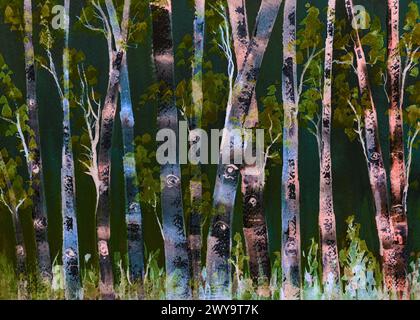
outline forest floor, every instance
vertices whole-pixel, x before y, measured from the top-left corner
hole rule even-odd
[[[394,299],[384,290],[380,265],[375,256],[366,246],[366,242],[359,237],[360,225],[355,223],[353,217],[349,217],[348,223],[346,247],[340,251],[341,283],[341,295],[335,299],[352,300],[375,300]],[[53,269],[54,279],[51,285],[41,284],[35,276],[30,275],[20,282],[16,277],[13,264],[4,257],[0,255],[0,300],[32,299],[37,300],[64,300],[64,284],[61,264],[54,263]],[[275,258],[272,262],[272,273],[270,281],[270,288],[271,296],[263,298],[259,296],[247,269],[247,257],[244,252],[244,248],[240,234],[236,234],[234,239],[236,243],[232,251],[233,279],[233,298],[238,300],[281,299],[281,267],[280,254],[276,253]],[[327,291],[328,284],[322,284],[319,246],[313,239],[310,248],[303,253],[304,261],[303,272],[302,299],[317,300],[329,299]],[[148,254],[145,263],[144,283],[141,292],[141,298],[151,300],[165,300],[165,268],[159,265],[159,250]],[[130,300],[139,298],[139,285],[131,283],[128,279],[128,272],[121,259],[116,259],[114,266],[115,288],[116,298],[120,300]],[[90,267],[83,268],[81,273],[83,292],[83,298],[87,300],[94,300],[101,299],[98,284],[99,278],[98,269],[90,263]],[[407,281],[410,289],[408,299],[420,300],[420,256],[412,254],[410,258],[409,270]],[[204,287],[200,289],[200,296],[205,297]],[[90,255],[86,255],[85,262],[89,262]],[[205,279],[205,270],[203,270],[203,279]]]

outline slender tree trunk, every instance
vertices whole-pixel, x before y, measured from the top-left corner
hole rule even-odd
[[[62,105],[63,109],[63,138],[62,157],[61,180],[62,209],[63,227],[63,243],[62,252],[65,286],[65,293],[66,299],[73,300],[82,298],[80,274],[78,236],[76,207],[75,202],[75,183],[74,162],[72,149],[70,111],[69,99],[70,93],[70,81],[69,77],[70,67],[69,45],[70,11],[70,0],[64,0],[65,12],[65,46],[63,54],[63,73],[64,85]]]
[[[254,165],[245,164],[241,171],[242,176],[243,214],[244,233],[249,263],[251,277],[254,283],[258,288],[257,293],[263,297],[268,297],[270,294],[269,284],[271,272],[271,268],[268,249],[268,235],[263,204],[264,178],[264,172],[265,168],[258,166],[256,162]],[[245,0],[234,0],[228,2],[230,22],[231,23],[236,60],[238,72],[241,73],[249,42],[249,34]],[[250,129],[256,128],[258,124],[258,106],[255,92],[253,93],[248,115],[245,121],[245,128]]]
[[[29,114],[29,126],[32,132],[29,145],[30,149],[30,160],[28,165],[31,187],[33,191],[32,199],[33,205],[33,211],[32,211],[36,242],[38,268],[42,279],[47,283],[51,283],[52,279],[52,270],[49,245],[48,240],[48,223],[43,182],[43,172],[41,154],[41,146],[38,116],[38,108],[36,92],[36,82],[35,59],[33,41],[32,0],[24,0],[24,38],[25,60],[26,84],[26,98]]]
[[[396,267],[395,274],[396,288],[399,298],[402,298],[404,294],[408,294],[408,285],[406,280],[407,272],[407,245],[408,229],[406,207],[404,193],[406,182],[406,173],[404,149],[403,114],[400,94],[401,78],[401,60],[399,44],[399,0],[388,0],[388,65],[387,69],[388,75],[388,87],[390,100],[389,113],[390,143],[390,181],[391,193],[390,222],[396,257]]]
[[[283,158],[282,181],[282,271],[283,275],[282,292],[282,297],[287,300],[296,299],[300,299],[301,291],[301,250],[300,227],[300,192],[298,170],[298,109],[296,47],[296,0],[286,0],[284,10],[283,35],[283,55],[282,88],[284,115],[283,140]]]
[[[0,170],[2,171],[5,182],[6,187],[8,190],[8,195],[10,203],[8,206],[8,208],[12,216],[13,228],[14,230],[15,240],[16,274],[18,282],[18,295],[19,299],[28,299],[27,284],[27,272],[26,257],[27,257],[22,226],[20,221],[19,208],[22,203],[18,204],[15,194],[13,190],[13,185],[10,180],[6,165],[2,155],[0,151]]]
[[[177,149],[177,159],[176,164],[167,163],[161,166],[160,176],[161,182],[161,199],[165,253],[167,282],[166,297],[170,299],[191,299],[190,276],[190,264],[188,254],[188,243],[185,235],[181,183],[181,173],[179,161],[179,154]],[[169,129],[173,131],[178,139],[178,116],[174,94],[174,62],[172,28],[172,5],[170,0],[159,0],[150,2],[153,24],[153,54],[157,79],[161,85],[159,97],[157,124],[158,129]],[[172,94],[165,96],[166,90],[171,90]]]
[[[140,203],[139,182],[137,176],[134,147],[134,130],[135,122],[131,97],[128,67],[127,60],[127,55],[125,54],[122,60],[120,81],[121,103],[120,119],[122,128],[122,133],[124,149],[123,162],[124,169],[126,220],[127,227],[128,249],[130,280],[132,282],[137,282],[139,286],[139,293],[142,294],[142,286],[144,270],[144,251],[142,221],[142,215]],[[124,4],[123,17],[121,25],[121,39],[117,39],[123,46],[127,44],[128,27],[130,16],[130,10],[131,0],[125,0]],[[118,27],[118,23],[115,12],[112,7],[113,13],[110,14],[111,24]]]
[[[321,239],[321,244],[323,273],[323,277],[324,288],[331,288],[332,292],[325,292],[329,299],[336,299],[340,297],[340,271],[337,245],[336,226],[336,222],[334,210],[332,179],[331,138],[331,125],[332,109],[331,105],[332,95],[332,78],[333,56],[333,45],[334,41],[336,0],[329,0],[328,4],[327,23],[327,32],[325,50],[324,81],[324,89],[322,107],[321,132],[320,161],[320,187],[319,210],[319,224]]]
[[[203,59],[205,31],[205,0],[195,0],[194,38],[194,56],[192,64],[192,115],[190,123],[190,141],[191,147],[200,143],[200,136],[196,129],[201,129],[201,123],[203,104]],[[193,298],[198,300],[199,294],[199,288],[201,281],[201,264],[202,232],[201,228],[202,218],[202,180],[201,163],[191,166],[190,196],[191,204],[191,212],[188,242],[192,270],[193,292]]]
[[[97,212],[97,236],[99,257],[100,275],[100,290],[102,299],[107,300],[115,299],[114,285],[112,265],[112,260],[109,243],[110,237],[110,216],[111,212],[110,201],[111,171],[111,152],[113,131],[118,99],[118,92],[120,84],[121,68],[122,63],[125,54],[124,49],[121,48],[114,51],[112,47],[109,47],[111,61],[110,62],[109,78],[107,92],[105,99],[104,106],[101,113],[101,120],[99,142],[98,165],[99,175],[99,196]],[[106,4],[109,14],[113,7],[112,0],[106,0]],[[115,27],[111,16],[110,20],[113,27]],[[114,37],[115,42],[119,41],[119,37]]]
[[[221,144],[220,156],[213,197],[213,217],[211,222],[207,244],[207,257],[206,261],[207,269],[207,286],[209,298],[230,299],[231,295],[231,266],[229,261],[231,252],[231,229],[232,217],[239,174],[239,167],[232,163],[233,155],[238,150],[242,151],[242,144],[232,143],[234,129],[243,128],[245,119],[248,113],[262,61],[279,9],[281,1],[277,0],[262,0],[257,19],[256,27],[246,53],[242,70],[237,76],[233,90],[232,105],[227,110],[224,131]],[[231,164],[224,164],[222,160],[222,154],[230,154]]]
[[[364,108],[364,115],[365,135],[369,177],[372,193],[375,205],[377,230],[380,243],[380,253],[383,259],[383,270],[385,283],[391,291],[394,285],[393,272],[395,268],[395,255],[393,251],[393,239],[390,227],[388,204],[387,176],[384,166],[378,131],[378,125],[377,114],[370,87],[366,59],[357,29],[354,41],[354,49],[357,60],[357,72],[359,85],[359,89],[361,93],[362,104]],[[345,0],[345,4],[350,23],[354,20],[353,0]]]
[[[109,242],[110,238],[110,186],[111,154],[112,134],[117,104],[119,80],[121,64],[124,53],[120,51],[121,52],[113,53],[112,69],[110,71],[110,77],[104,107],[101,114],[101,123],[99,149],[98,159],[99,167],[99,178],[100,182],[99,193],[99,199],[97,213],[97,231],[100,271],[100,290],[103,299],[114,299],[115,295],[113,285],[113,281],[112,260],[110,256]]]

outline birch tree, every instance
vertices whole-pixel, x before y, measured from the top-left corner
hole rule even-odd
[[[122,127],[122,131],[124,150],[123,160],[125,188],[125,200],[129,264],[130,274],[130,281],[138,282],[141,287],[144,270],[144,254],[143,241],[142,216],[139,195],[138,182],[134,149],[134,130],[135,122],[131,97],[127,57],[125,53],[121,63],[120,82],[121,104],[120,119]],[[131,1],[125,0],[124,2],[122,19],[120,28],[112,2],[107,2],[107,6],[118,51],[123,50],[127,45],[129,34],[130,11]]]
[[[317,144],[320,172],[319,207],[319,224],[322,260],[322,274],[324,297],[328,299],[336,299],[340,297],[340,274],[337,243],[332,184],[331,134],[332,102],[332,79],[333,49],[335,29],[335,1],[329,1],[327,16],[327,28],[325,43],[322,36],[324,24],[320,19],[320,10],[314,6],[307,6],[307,14],[301,22],[297,35],[297,63],[302,65],[302,71],[298,80],[297,100],[299,107],[299,118],[316,140]],[[324,52],[324,59],[321,58]]]
[[[63,111],[63,147],[62,151],[61,186],[63,223],[63,246],[62,250],[66,296],[67,299],[82,299],[80,272],[80,266],[78,236],[76,207],[75,202],[76,198],[75,183],[75,175],[71,136],[70,105],[70,64],[69,41],[70,17],[70,0],[65,0],[64,3],[65,12],[64,16],[65,46],[63,54],[63,95],[62,99]]]
[[[41,43],[45,48],[47,56],[47,63],[42,63],[42,67],[50,73],[56,85],[61,101],[63,112],[63,133],[62,152],[61,175],[61,203],[63,230],[62,257],[64,273],[65,289],[66,299],[81,299],[82,295],[80,275],[80,266],[77,221],[74,160],[72,144],[70,109],[70,55],[69,42],[70,20],[70,0],[64,0],[64,39],[63,62],[63,84],[60,83],[60,79],[54,61],[51,50],[54,42],[53,37],[48,26],[49,21],[44,19],[42,22],[44,28],[41,34]]]
[[[109,61],[109,75],[107,91],[102,106],[100,101],[96,101],[94,95],[86,95],[84,100],[88,105],[85,119],[91,146],[87,146],[88,152],[88,162],[83,162],[94,182],[97,194],[96,216],[97,220],[97,233],[100,273],[100,288],[102,299],[115,299],[113,274],[109,243],[110,237],[110,221],[111,153],[113,130],[116,115],[119,91],[121,91],[121,107],[120,120],[122,124],[124,151],[123,159],[126,208],[126,218],[128,237],[128,249],[130,273],[130,279],[139,283],[139,294],[141,290],[143,271],[143,243],[141,221],[141,214],[134,151],[134,119],[132,106],[126,54],[131,2],[127,0],[124,2],[122,22],[118,21],[116,10],[112,0],[105,0],[107,15],[99,2],[92,1],[94,16],[103,26],[97,27],[90,22],[85,10],[80,20],[85,27],[93,31],[103,33],[107,41]],[[96,107],[92,107],[95,103]]]
[[[396,266],[395,273],[396,288],[399,296],[403,296],[407,289],[407,284],[406,280],[407,272],[407,254],[406,250],[408,230],[406,207],[404,203],[404,192],[406,181],[406,171],[405,162],[403,120],[401,92],[400,88],[401,80],[401,60],[399,43],[399,1],[392,0],[388,0],[388,59],[387,70],[389,106],[390,151],[390,189],[391,193],[390,202],[390,224],[394,242]]]
[[[165,253],[166,275],[167,279],[166,298],[171,299],[191,299],[190,276],[190,264],[188,254],[188,245],[184,229],[184,222],[181,183],[181,174],[178,151],[177,149],[176,163],[172,164],[168,162],[162,165],[160,170],[161,192],[161,200]],[[156,70],[156,75],[160,88],[158,99],[158,108],[157,125],[158,129],[170,129],[178,139],[178,113],[175,102],[174,92],[174,62],[172,28],[172,2],[168,0],[158,0],[150,2],[150,7],[152,14],[152,23],[153,33],[152,38],[154,63]]]
[[[390,152],[390,189],[391,193],[390,222],[393,237],[396,263],[395,270],[395,288],[398,298],[408,298],[408,288],[407,277],[408,259],[407,242],[408,236],[407,203],[412,158],[413,146],[420,130],[420,117],[415,113],[418,109],[414,104],[404,109],[404,98],[407,91],[412,92],[412,86],[406,87],[410,77],[418,79],[418,66],[420,55],[420,39],[415,30],[420,26],[418,6],[414,2],[410,2],[403,29],[405,32],[400,36],[400,5],[398,1],[388,0],[388,50],[387,73],[387,96],[389,104]],[[407,137],[407,142],[405,142],[404,125],[407,125],[408,132]]]
[[[193,28],[194,34],[194,55],[192,63],[192,113],[190,121],[190,142],[191,148],[195,148],[195,144],[199,144],[202,121],[203,105],[203,61],[205,33],[205,0],[195,0],[195,15]],[[202,238],[202,213],[203,191],[201,168],[201,163],[192,166],[191,171],[190,189],[191,213],[189,229],[188,243],[192,270],[193,292],[193,297],[198,299],[198,290],[201,279],[201,260]]]
[[[375,217],[380,245],[380,252],[383,262],[383,270],[385,283],[388,289],[392,290],[394,286],[394,277],[393,272],[395,269],[395,253],[393,249],[393,238],[389,218],[388,197],[387,174],[384,167],[382,150],[379,138],[378,127],[377,113],[370,86],[365,54],[363,49],[358,30],[354,29],[354,52],[357,62],[356,68],[363,112],[364,137],[361,137],[362,146],[364,150],[368,168],[371,190],[374,200],[376,213]],[[355,20],[353,0],[345,0],[346,11],[351,24]],[[361,128],[359,132],[361,135]]]
[[[301,267],[300,222],[300,206],[299,202],[300,196],[298,169],[298,101],[297,76],[296,49],[296,0],[286,0],[284,8],[283,35],[283,58],[282,81],[282,89],[284,116],[283,135],[283,155],[282,159],[283,163],[281,193],[282,201],[282,275],[283,279],[282,286],[282,297],[285,299],[300,299],[301,277]]]
[[[252,280],[258,287],[257,293],[264,298],[270,295],[269,283],[271,266],[268,249],[268,234],[263,205],[264,177],[264,167],[258,166],[256,162],[254,165],[245,164],[241,172],[242,181],[243,207],[243,215],[244,233],[247,251],[249,258],[249,266]],[[235,53],[237,69],[239,73],[241,72],[249,43],[249,37],[248,24],[246,10],[246,4],[244,0],[236,0],[232,1],[228,1],[229,14],[232,31]],[[255,92],[252,97],[248,115],[243,126],[247,129],[255,129],[258,125],[258,106]]]
[[[244,128],[244,122],[249,110],[259,71],[268,42],[282,1],[264,0],[261,4],[254,33],[247,50],[242,70],[237,76],[233,89],[233,94],[227,107],[225,124],[221,144],[219,162],[213,196],[213,214],[207,244],[206,270],[207,274],[206,290],[209,298],[221,298],[225,299],[231,297],[231,268],[229,260],[231,249],[231,225],[232,215],[239,175],[239,167],[232,162],[234,152],[242,149],[242,144],[234,143],[228,138],[232,136],[232,129]],[[222,159],[224,154],[230,155],[230,164],[224,164]]]
[[[25,57],[26,98],[29,114],[29,125],[31,129],[29,146],[30,154],[28,165],[28,170],[33,191],[32,200],[33,204],[32,215],[36,241],[38,267],[42,279],[48,283],[52,282],[52,269],[49,245],[48,240],[48,222],[46,205],[45,201],[42,160],[41,155],[41,145],[38,114],[38,107],[36,87],[36,79],[35,56],[33,41],[33,25],[32,0],[24,0],[23,4],[24,14],[24,40],[23,38]]]
[[[99,3],[94,4],[99,12],[105,27],[108,42],[109,64],[109,76],[107,92],[104,100],[104,104],[101,113],[101,120],[99,137],[98,166],[99,190],[99,200],[96,214],[97,222],[97,236],[99,257],[100,275],[100,288],[102,299],[115,299],[113,274],[109,243],[110,237],[110,219],[111,209],[110,205],[111,169],[111,151],[113,131],[118,99],[118,93],[120,81],[120,74],[122,61],[125,54],[125,49],[119,46],[115,48],[118,44],[119,39],[121,39],[119,35],[113,39],[113,33],[118,34],[115,23],[115,19],[112,18],[112,0],[106,0],[105,2],[110,18],[109,22]]]
[[[320,156],[320,187],[319,210],[319,225],[320,229],[323,272],[323,283],[327,289],[329,283],[332,287],[332,292],[325,292],[329,298],[338,298],[340,295],[340,272],[336,231],[336,223],[334,209],[332,181],[331,134],[332,103],[333,51],[335,25],[335,20],[336,0],[329,0],[328,4],[327,21],[327,33],[325,45],[324,80],[324,85],[322,105]]]
[[[7,149],[0,150],[0,201],[7,209],[11,215],[15,240],[16,273],[18,284],[18,295],[19,299],[27,299],[31,296],[28,291],[27,254],[21,220],[21,213],[29,204],[27,201],[31,194],[30,185],[26,183],[23,177],[19,175],[19,168],[21,163],[27,166],[30,158],[30,153],[28,143],[28,136],[31,130],[28,124],[28,109],[24,102],[24,96],[12,80],[13,72],[6,63],[2,55],[0,53],[0,68],[2,71],[0,74],[0,104],[1,112],[0,119],[7,124],[3,140],[7,137],[14,137],[13,145],[17,145],[19,153],[23,156],[24,162],[20,155],[15,158],[8,154]]]

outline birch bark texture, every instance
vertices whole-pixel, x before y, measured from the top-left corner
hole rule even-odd
[[[96,215],[97,219],[97,241],[99,257],[100,277],[100,281],[99,286],[102,299],[106,300],[115,298],[112,264],[112,260],[110,254],[109,239],[110,241],[110,216],[111,212],[110,201],[111,173],[111,153],[113,130],[115,120],[118,98],[118,94],[120,82],[120,76],[121,66],[125,51],[121,48],[116,50],[109,46],[110,65],[108,86],[103,108],[101,114],[101,118],[98,159],[99,195],[98,206]],[[110,17],[112,13],[112,0],[106,0],[105,3]],[[116,43],[118,38],[114,38]],[[108,29],[108,33],[112,32]],[[110,20],[112,24],[112,18]]]
[[[283,24],[283,57],[282,80],[282,94],[284,114],[283,137],[283,156],[281,192],[282,216],[282,298],[288,300],[300,299],[301,295],[301,250],[300,227],[300,191],[298,169],[298,107],[297,76],[296,47],[296,0],[285,0]]]
[[[240,168],[233,162],[235,151],[242,150],[242,144],[236,143],[239,139],[233,139],[232,129],[242,129],[249,110],[263,58],[279,9],[281,1],[277,0],[263,0],[257,16],[255,29],[252,38],[248,47],[241,72],[237,76],[233,89],[232,104],[227,109],[225,124],[221,144],[219,162],[213,196],[213,213],[207,243],[207,252],[206,263],[207,271],[206,294],[209,299],[231,299],[231,266],[229,261],[231,252],[231,231],[232,217]],[[231,163],[225,165],[222,157],[226,154],[230,155]]]
[[[190,265],[188,253],[188,245],[185,230],[183,210],[181,182],[181,171],[179,161],[179,151],[177,148],[177,159],[176,164],[163,164],[160,169],[161,191],[161,202],[163,226],[166,272],[166,299],[191,299],[192,295],[190,284]],[[150,1],[150,7],[152,14],[152,28],[153,56],[157,79],[160,84],[160,89],[158,101],[157,129],[169,129],[173,131],[178,139],[178,113],[175,101],[174,90],[174,59],[172,29],[172,2],[168,0]]]
[[[77,216],[76,210],[75,175],[73,154],[72,147],[71,131],[70,108],[69,100],[70,98],[70,63],[69,40],[70,18],[70,0],[64,0],[64,6],[65,10],[64,17],[64,22],[65,46],[63,52],[63,95],[62,99],[63,117],[63,137],[62,156],[61,179],[61,193],[63,233],[62,253],[65,287],[65,295],[67,300],[82,299],[82,293],[80,275],[79,248],[78,243]]]
[[[384,281],[388,289],[392,290],[394,283],[393,271],[395,268],[395,255],[393,251],[393,236],[391,231],[389,217],[387,175],[384,167],[383,156],[379,139],[378,124],[376,108],[372,95],[369,80],[365,54],[361,42],[358,31],[356,28],[354,42],[354,50],[357,61],[357,74],[364,115],[365,139],[367,154],[368,168],[370,184],[375,206],[375,217],[380,245],[380,254],[382,258],[383,264]],[[345,7],[350,23],[355,20],[353,0],[345,0]]]
[[[404,148],[404,140],[403,117],[401,90],[401,59],[399,43],[399,0],[388,0],[388,53],[387,70],[388,78],[389,114],[390,149],[390,225],[393,236],[396,263],[395,270],[395,288],[400,299],[407,295],[408,285],[406,280],[407,274],[407,264],[408,256],[407,247],[408,229],[406,198],[405,193],[407,181]]]
[[[336,0],[328,0],[327,23],[327,33],[325,47],[324,78],[324,82],[322,106],[321,131],[320,150],[320,186],[319,209],[319,223],[321,242],[322,266],[323,266],[322,275],[325,290],[324,291],[328,299],[338,299],[341,293],[340,282],[340,272],[336,231],[336,222],[334,210],[333,191],[332,163],[331,148],[331,132],[332,104],[333,50],[335,25]]]
[[[33,190],[32,203],[33,201],[32,215],[36,241],[36,248],[38,269],[41,277],[46,283],[51,283],[53,277],[49,245],[48,240],[48,222],[44,188],[42,159],[41,156],[41,143],[39,126],[36,84],[35,54],[33,43],[33,25],[32,0],[24,0],[23,4],[24,8],[24,38],[26,89],[26,101],[28,108],[29,126],[31,131],[29,147],[30,154],[28,166],[28,170],[30,178],[31,187]]]
[[[249,263],[251,277],[257,288],[258,296],[267,297],[270,295],[269,283],[271,275],[271,267],[268,248],[268,234],[263,203],[263,194],[265,181],[263,171],[266,168],[258,166],[256,162],[255,164],[245,164],[241,171],[241,177],[242,179],[241,188],[243,199],[243,229]],[[233,0],[228,2],[229,15],[232,31],[234,48],[238,73],[242,71],[249,42],[249,33],[245,0]],[[258,125],[258,106],[255,92],[254,92],[244,126],[247,129],[255,129]]]
[[[205,32],[205,0],[195,0],[195,15],[193,27],[194,51],[194,55],[192,63],[192,113],[190,121],[190,148],[197,150],[194,146],[200,143],[200,137],[203,107],[203,63]],[[193,292],[193,298],[197,300],[198,296],[199,286],[201,282],[201,271],[202,225],[202,180],[201,163],[191,166],[191,178],[189,187],[190,191],[191,212],[189,229],[188,244],[192,270]]]
[[[140,202],[139,182],[137,176],[135,154],[134,132],[135,124],[131,95],[127,57],[127,54],[124,54],[121,62],[120,81],[121,107],[120,116],[123,144],[123,161],[125,192],[125,213],[127,229],[128,258],[129,264],[129,273],[130,281],[134,283],[138,283],[141,294],[144,269],[144,248],[142,222],[142,214]],[[107,1],[107,8],[109,13],[110,21],[116,45],[118,51],[126,51],[128,38],[131,0],[124,0],[123,14],[120,28],[115,8],[112,1]]]

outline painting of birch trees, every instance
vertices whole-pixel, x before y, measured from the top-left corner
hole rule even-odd
[[[0,0],[0,179],[0,299],[45,300],[420,300],[420,3],[415,0],[372,0],[211,0]]]

